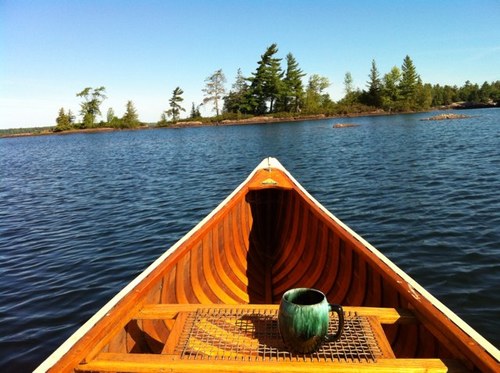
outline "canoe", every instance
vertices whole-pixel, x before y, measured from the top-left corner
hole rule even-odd
[[[44,361],[35,371],[67,372],[234,371],[370,371],[500,371],[500,352],[496,348],[381,253],[332,214],[310,195],[275,158],[267,158],[211,213],[122,290]],[[325,341],[318,351],[308,354],[298,354],[288,350],[281,340],[277,326],[277,313],[283,292],[293,288],[314,288],[324,293],[329,302],[342,305],[345,313],[344,332],[338,342]],[[335,328],[336,315],[332,314],[330,325]]]

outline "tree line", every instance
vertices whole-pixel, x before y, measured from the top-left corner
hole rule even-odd
[[[278,57],[278,44],[271,44],[262,55],[254,72],[245,77],[239,68],[230,90],[226,89],[227,80],[222,69],[217,70],[205,80],[205,86],[202,90],[204,97],[203,102],[197,105],[193,101],[188,120],[218,120],[227,118],[235,119],[247,116],[272,115],[281,117],[318,114],[333,115],[379,111],[392,113],[427,110],[431,108],[449,105],[455,102],[463,102],[489,104],[500,104],[500,81],[490,83],[485,82],[480,86],[467,81],[462,87],[424,83],[409,55],[404,58],[401,66],[393,66],[389,72],[382,75],[379,71],[375,60],[372,60],[371,67],[365,89],[354,88],[352,73],[346,71],[344,79],[344,97],[336,103],[326,91],[331,85],[329,78],[311,73],[305,82],[306,75],[291,52],[287,54],[284,61]],[[69,110],[60,109],[55,131],[100,127],[133,128],[142,125],[132,101],[127,101],[125,114],[120,118],[116,117],[112,108],[108,109],[106,120],[96,121],[97,116],[101,115],[100,106],[106,98],[105,87],[92,88],[88,87],[76,94],[83,100],[80,106],[81,122],[76,123],[74,114]],[[187,111],[182,105],[184,91],[178,86],[173,90],[168,107],[161,115],[158,126],[166,126],[180,120],[181,113]],[[216,117],[201,118],[200,107],[211,104]]]
[[[112,108],[107,109],[106,121],[101,120],[100,123],[96,121],[97,116],[102,115],[100,107],[103,102],[107,97],[105,94],[105,87],[102,86],[97,88],[87,87],[75,95],[84,99],[80,105],[80,114],[82,118],[82,122],[76,122],[75,117],[71,110],[65,111],[64,107],[59,110],[59,114],[56,120],[56,125],[55,130],[56,132],[74,129],[86,129],[102,127],[121,128],[135,128],[141,126],[136,109],[132,101],[128,101],[126,105],[126,110],[124,114],[121,118],[116,117]]]

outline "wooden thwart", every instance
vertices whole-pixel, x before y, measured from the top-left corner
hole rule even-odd
[[[90,372],[94,371],[113,372],[156,372],[160,371],[183,372],[197,371],[202,372],[253,372],[257,371],[264,372],[324,372],[333,368],[332,363],[324,362],[287,362],[285,366],[281,361],[262,362],[258,364],[246,364],[240,361],[204,360],[181,360],[177,356],[169,355],[134,354],[101,353],[96,359],[86,364],[81,364],[77,367],[76,372]],[[381,359],[376,363],[334,363],[335,372],[357,372],[361,371],[374,372],[443,372],[464,372],[463,366],[452,360],[430,359]]]

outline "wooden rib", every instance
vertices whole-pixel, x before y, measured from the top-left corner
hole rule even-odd
[[[212,236],[211,231],[208,231],[206,235],[201,239],[200,247],[202,262],[200,265],[204,280],[206,281],[207,285],[216,297],[216,301],[212,303],[222,303],[231,302],[231,299],[227,295],[226,291],[221,288],[220,283],[219,277],[214,273],[213,268],[214,267],[213,252],[216,251],[212,246]]]
[[[298,274],[293,278],[293,282],[284,283],[289,285],[291,287],[308,287],[312,286],[311,280],[311,276],[314,270],[312,267],[318,265],[318,261],[322,256],[318,249],[317,241],[318,235],[318,220],[314,218],[310,212],[309,214],[310,218],[308,219],[309,223],[307,227],[304,225],[302,234],[301,235],[306,237],[306,240],[303,252],[296,266],[293,270],[293,272]]]
[[[315,252],[316,250],[314,265],[314,267],[311,271],[309,279],[310,287],[315,287],[322,274],[327,271],[327,268],[329,264],[328,251],[328,230],[323,223],[319,226],[318,242]]]
[[[222,237],[222,241],[226,258],[228,262],[229,268],[231,268],[233,273],[237,276],[240,281],[246,285],[248,285],[248,281],[246,273],[246,267],[243,267],[241,262],[236,259],[236,254],[233,250],[233,245],[229,219],[227,218],[222,221],[222,230],[223,234]]]
[[[148,345],[150,351],[154,353],[159,353],[168,336],[170,332],[166,327],[164,322],[161,320],[142,320],[142,326],[143,332],[146,337],[146,342]]]
[[[295,246],[290,246],[285,252],[292,253],[293,251],[293,255],[288,255],[288,266],[283,268],[281,271],[274,276],[275,287],[277,293],[283,292],[289,288],[293,286],[292,281],[295,277],[290,275],[294,270],[297,266],[300,259],[304,252],[304,249],[306,245],[306,240],[307,238],[305,234],[297,236],[298,241]],[[303,225],[306,226],[309,224],[309,214],[306,210],[303,215]],[[286,278],[290,276],[290,279]]]
[[[419,342],[418,337],[419,336],[418,329],[418,325],[405,325],[400,327],[400,331],[398,335],[401,337],[397,344],[398,349],[397,356],[403,357],[412,357],[416,356],[417,347]]]
[[[247,258],[249,246],[249,234],[245,232],[250,228],[246,227],[245,208],[246,203],[242,202],[235,206],[235,213],[233,221],[233,226],[235,231],[237,235],[237,240],[234,241],[237,242],[237,250],[241,252],[241,256],[244,257],[244,263],[247,263]]]
[[[351,281],[350,285],[349,290],[345,298],[346,302],[344,303],[354,306],[359,306],[363,305],[363,303],[368,285],[366,281],[366,263],[361,259],[359,254],[353,251],[352,260],[353,264],[352,265]],[[352,250],[351,248],[348,249]]]
[[[145,340],[144,335],[142,331],[142,320],[133,320],[128,323],[125,329],[127,333],[126,339],[125,344],[126,342],[126,348],[127,352],[149,352],[149,349]]]
[[[291,225],[289,237],[285,237],[283,244],[281,246],[280,254],[273,266],[273,277],[276,282],[280,280],[282,275],[280,276],[284,268],[288,267],[288,261],[293,253],[293,249],[297,247],[297,243],[300,229],[303,222],[301,218],[303,216],[304,212],[299,202],[298,198],[292,198],[290,205],[286,206],[288,212],[293,218],[290,222]]]
[[[316,288],[324,292],[325,292],[325,288],[320,281],[322,276],[324,274],[329,272],[329,268],[331,265],[331,255],[328,255],[328,250],[329,230],[322,223],[317,227],[318,233],[312,235],[314,240],[309,242],[309,247],[314,248],[312,260],[307,270],[304,270],[304,276],[296,282],[302,286]]]
[[[436,339],[426,328],[421,326],[419,329],[419,339],[421,342],[418,346],[418,350],[416,356],[422,358],[440,356],[444,356],[438,354]]]
[[[334,285],[331,291],[327,294],[330,300],[331,298],[336,303],[349,305],[351,304],[346,303],[345,296],[350,287],[352,272],[352,251],[347,246],[346,242],[340,239],[339,244],[339,249],[340,253],[339,260],[339,271],[337,276],[337,280]]]
[[[173,303],[178,302],[178,298],[176,295],[176,272],[178,265],[174,265],[167,275],[164,275],[162,279],[163,283],[162,293],[161,298],[161,303]]]
[[[188,251],[184,256],[180,258],[177,265],[175,286],[177,302],[182,303],[191,303],[191,301],[186,293],[186,282],[188,282],[190,277],[189,268],[190,252]]]
[[[205,278],[202,277],[203,264],[202,253],[201,255],[202,247],[202,242],[200,241],[191,249],[190,264],[190,282],[191,288],[193,293],[196,298],[196,303],[209,304],[216,303],[216,299],[207,283]]]
[[[279,237],[278,243],[282,242],[283,239],[288,236],[289,233],[286,229],[290,227],[289,220],[291,219],[290,208],[289,208],[291,201],[293,192],[286,190],[288,191],[282,190],[284,191],[280,191],[278,200],[277,213],[277,224],[278,230],[277,228],[278,233],[281,233],[281,237]]]
[[[218,250],[212,246],[212,232],[209,232],[204,238],[202,242],[202,251],[203,263],[202,268],[205,280],[206,280],[208,285],[217,298],[216,303],[236,303],[234,295],[229,295],[233,293],[228,288],[231,284],[229,281],[225,283],[221,279],[220,274],[223,273],[223,269],[216,266],[215,261],[215,254]]]
[[[247,288],[246,284],[239,280],[238,276],[234,272],[233,267],[232,269],[227,260],[225,247],[224,247],[223,243],[219,237],[219,233],[220,227],[219,227],[213,231],[213,235],[214,257],[216,267],[222,279],[238,296],[242,303],[248,303],[248,295]]]
[[[254,221],[252,216],[250,204],[244,199],[242,199],[241,204],[241,227],[242,243],[245,248],[247,252],[250,246],[250,234],[253,222]]]
[[[367,296],[363,302],[363,306],[376,306],[382,304],[382,292],[381,277],[379,273],[375,271],[373,267],[367,265],[367,285],[368,287],[367,292]]]
[[[125,329],[123,329],[118,332],[110,341],[106,346],[104,350],[106,352],[121,352],[125,353],[129,351],[126,350],[126,340],[127,334]]]
[[[315,286],[326,294],[329,294],[337,280],[337,276],[339,271],[340,261],[339,239],[332,230],[329,230],[328,235],[328,249],[326,253],[326,265],[321,277],[317,281]]]
[[[245,247],[242,249],[239,238],[239,227],[240,229],[239,221],[236,219],[234,211],[232,211],[228,214],[229,220],[229,233],[231,237],[231,241],[232,245],[228,247],[226,246],[229,249],[233,248],[235,255],[234,257],[238,264],[241,269],[246,269],[247,257],[247,250]]]
[[[230,268],[222,263],[221,254],[221,246],[219,240],[218,233],[218,229],[214,229],[211,233],[213,233],[210,236],[212,240],[212,249],[213,261],[215,276],[217,277],[221,287],[226,292],[228,297],[232,300],[233,303],[243,303],[248,302],[248,294],[240,288],[228,274],[227,272]]]

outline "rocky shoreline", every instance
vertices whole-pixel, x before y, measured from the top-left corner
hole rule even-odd
[[[285,117],[259,116],[250,118],[230,120],[223,120],[218,122],[184,121],[178,122],[164,127],[150,126],[144,126],[132,129],[120,129],[107,127],[86,129],[80,129],[58,132],[54,132],[48,129],[40,132],[27,132],[8,134],[0,134],[0,138],[40,136],[53,135],[62,135],[80,133],[94,133],[118,131],[133,130],[160,129],[174,129],[194,127],[221,126],[228,126],[254,124],[268,124],[284,122],[293,122],[315,120],[320,120],[346,118],[353,118],[369,116],[398,115],[410,113],[390,113],[379,110],[360,113],[353,113],[329,116],[324,114]],[[444,113],[428,118],[420,119],[424,121],[430,121],[471,118],[462,114]],[[355,127],[357,124],[345,123],[336,123],[332,127],[339,128]]]
[[[443,113],[445,114],[440,114],[432,117],[419,119],[422,121],[436,121],[447,120],[464,119],[471,118],[471,116],[461,114]]]

